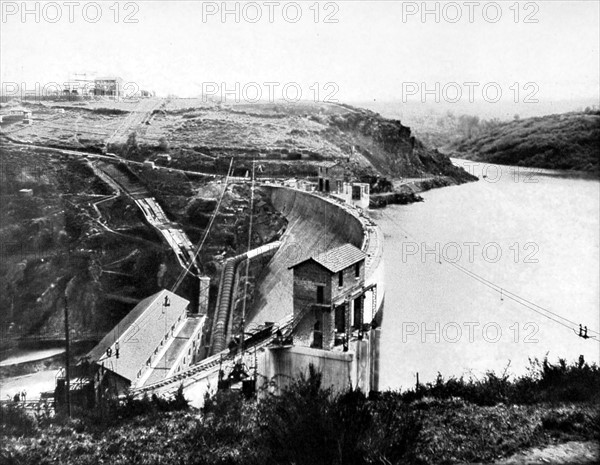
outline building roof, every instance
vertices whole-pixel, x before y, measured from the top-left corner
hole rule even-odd
[[[288,268],[291,269],[311,260],[317,263],[333,273],[336,273],[365,259],[368,256],[362,251],[353,245],[348,243],[322,253],[316,254]]]
[[[324,161],[316,162],[313,164],[316,165],[320,167],[329,168],[336,166],[341,166],[341,161],[339,160],[328,160]]]
[[[163,290],[140,301],[89,353],[90,361],[95,362],[131,381],[135,380],[138,372],[146,363],[171,327],[177,324],[181,316],[185,319],[185,314],[189,301],[167,290]],[[119,341],[119,358],[115,358],[115,343]],[[164,308],[165,296],[170,305]],[[112,357],[106,356],[109,348],[112,352]]]

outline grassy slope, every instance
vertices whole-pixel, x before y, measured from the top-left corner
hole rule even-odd
[[[599,170],[600,148],[600,111],[577,112],[511,121],[488,127],[470,138],[463,138],[453,144],[452,148],[458,152],[458,156],[494,163],[553,169],[585,171],[598,174]]]

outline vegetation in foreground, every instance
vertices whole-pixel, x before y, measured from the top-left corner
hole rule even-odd
[[[103,420],[98,414],[71,420],[41,415],[38,419],[26,417],[8,408],[2,412],[0,461],[4,464],[178,464],[396,464],[437,464],[490,461],[532,446],[575,440],[600,440],[600,368],[581,359],[569,365],[563,359],[557,364],[533,360],[529,374],[514,380],[490,372],[483,380],[442,378],[415,391],[383,393],[367,397],[359,391],[352,390],[336,395],[321,385],[321,376],[312,370],[278,397],[267,395],[259,404],[233,392],[222,392],[207,401],[203,411],[190,410],[180,393],[171,401],[156,399],[130,400]]]

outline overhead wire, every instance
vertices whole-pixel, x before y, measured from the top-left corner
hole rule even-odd
[[[490,288],[498,292],[502,295],[550,320],[554,321],[568,329],[572,330],[580,337],[584,337],[577,333],[576,328],[579,324],[560,315],[516,294],[493,282],[475,273],[456,263],[441,256],[441,259],[463,273]],[[381,212],[387,219],[396,225],[404,233],[406,237],[410,236],[412,239],[417,240],[415,236],[399,225],[397,221],[385,213]],[[586,336],[585,338],[594,340],[600,343],[600,339],[596,336]],[[591,329],[586,330],[599,336],[599,332]]]
[[[233,162],[233,158],[232,156],[222,191],[215,209],[201,241],[197,247],[188,265],[183,269],[174,285],[172,287],[171,292],[176,292],[186,276],[190,274],[190,268],[194,265],[199,254],[202,249],[207,238],[210,232],[217,215],[226,191],[231,173]]]

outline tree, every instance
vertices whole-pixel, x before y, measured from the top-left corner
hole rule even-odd
[[[160,151],[165,152],[169,152],[170,148],[170,144],[169,143],[165,137],[161,137],[159,141],[159,143],[158,147]]]
[[[479,128],[479,117],[477,116],[461,115],[459,118],[459,128],[462,133],[465,137],[470,138]]]
[[[139,152],[139,146],[137,140],[137,134],[135,131],[130,133],[127,139],[126,143],[124,147],[124,155],[129,157],[137,155]]]

